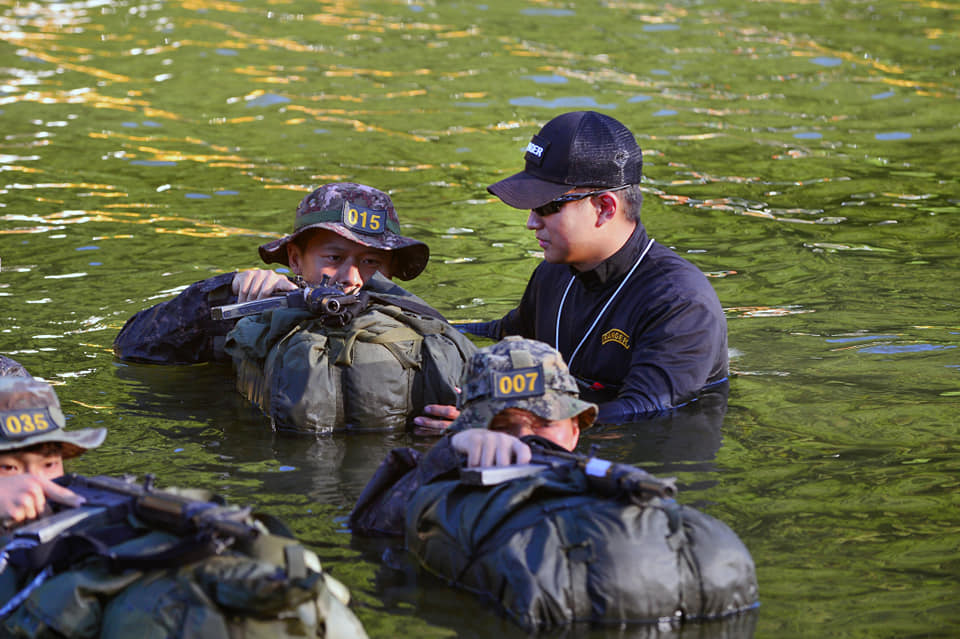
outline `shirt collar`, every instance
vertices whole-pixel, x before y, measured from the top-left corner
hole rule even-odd
[[[648,243],[646,231],[642,223],[638,223],[632,234],[620,249],[593,269],[582,272],[570,267],[571,272],[587,290],[593,290],[604,287],[610,283],[624,276],[633,266]]]

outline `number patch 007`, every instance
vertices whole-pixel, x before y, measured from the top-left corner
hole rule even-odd
[[[544,391],[543,368],[541,366],[526,368],[521,368],[510,371],[492,371],[492,393],[493,397],[501,399],[543,395]]]
[[[24,410],[4,411],[0,412],[0,427],[7,439],[20,439],[58,428],[50,418],[49,412],[45,409],[28,409]]]

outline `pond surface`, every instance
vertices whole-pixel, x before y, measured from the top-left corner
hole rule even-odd
[[[343,519],[383,454],[395,445],[430,446],[404,434],[308,439],[270,433],[267,422],[234,392],[229,367],[133,367],[115,361],[109,346],[126,317],[211,274],[259,265],[255,246],[288,230],[298,199],[324,181],[353,180],[391,192],[407,233],[430,243],[432,263],[409,287],[456,320],[497,318],[514,305],[540,256],[523,214],[488,196],[485,186],[522,168],[522,148],[543,123],[565,110],[594,109],[611,114],[632,128],[645,152],[645,223],[652,237],[673,247],[710,275],[728,316],[732,377],[728,404],[589,433],[581,446],[598,445],[602,456],[680,478],[681,499],[727,522],[749,547],[757,564],[762,607],[737,627],[686,627],[682,636],[833,637],[954,636],[960,623],[960,323],[957,276],[960,266],[959,4],[927,1],[815,2],[592,2],[300,1],[38,2],[0,0],[0,350],[56,386],[72,427],[103,425],[111,430],[106,444],[71,467],[87,473],[156,473],[161,484],[202,485],[285,518],[353,593],[358,613],[372,637],[523,635],[467,595],[383,564],[380,545],[352,539]],[[670,636],[653,628],[574,630],[576,636]]]

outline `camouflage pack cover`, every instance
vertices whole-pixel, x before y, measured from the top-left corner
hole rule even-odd
[[[237,375],[238,391],[260,407],[275,429],[319,434],[347,430],[403,430],[431,403],[455,405],[457,385],[467,358],[476,350],[472,343],[447,322],[405,311],[396,306],[373,303],[345,327],[329,327],[308,311],[284,309],[245,318],[228,334],[225,349],[233,359]]]
[[[472,428],[487,428],[494,417],[504,409],[513,407],[527,410],[549,421],[566,419],[583,414],[579,427],[586,428],[593,423],[598,409],[595,404],[581,400],[576,382],[559,352],[542,342],[517,336],[509,336],[495,344],[479,349],[469,360],[461,384],[462,393],[457,397],[461,414],[450,427],[452,432]],[[542,385],[534,384],[542,373]],[[522,385],[522,391],[515,392]]]
[[[581,468],[545,467],[540,473],[490,486],[469,485],[447,475],[418,488],[407,504],[405,544],[425,569],[449,583],[476,594],[530,632],[576,624],[647,624],[646,628],[667,628],[663,633],[637,636],[680,636],[666,632],[691,620],[714,620],[738,616],[757,607],[758,593],[754,563],[744,544],[726,524],[691,507],[657,496],[642,501],[598,494]],[[747,618],[733,621],[736,632],[709,636],[737,636],[754,622]]]
[[[0,453],[48,442],[62,443],[62,454],[64,458],[74,457],[103,443],[107,431],[103,428],[93,428],[64,431],[65,421],[58,398],[50,384],[29,376],[0,376]]]

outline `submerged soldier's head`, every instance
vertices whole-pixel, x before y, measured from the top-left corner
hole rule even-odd
[[[28,473],[48,479],[56,478],[63,474],[63,460],[78,456],[88,449],[98,447],[105,440],[106,428],[94,428],[64,431],[65,420],[54,390],[48,383],[28,376],[1,376],[0,381],[0,477]]]
[[[389,195],[373,187],[354,183],[331,183],[318,188],[302,200],[297,208],[292,234],[260,246],[259,253],[264,262],[285,264],[310,284],[319,284],[325,275],[349,293],[355,292],[378,271],[387,277],[411,280],[422,272],[429,260],[429,248],[423,242],[401,235],[399,218]]]
[[[454,431],[470,428],[485,428],[502,431],[518,437],[534,434],[550,440],[568,449],[575,448],[581,430],[593,425],[598,409],[596,405],[580,399],[577,385],[560,353],[544,342],[512,336],[477,351],[469,361],[461,383],[460,415],[450,429]]]

